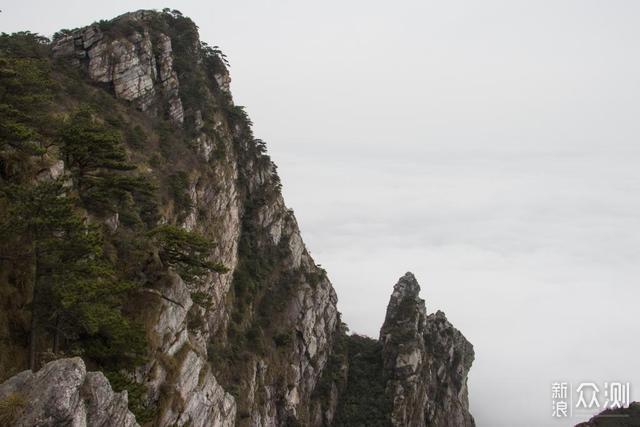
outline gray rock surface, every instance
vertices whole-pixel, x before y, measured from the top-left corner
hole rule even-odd
[[[469,412],[467,384],[467,375],[474,358],[473,347],[458,330],[451,325],[441,311],[427,316],[424,300],[419,297],[420,288],[413,274],[407,272],[396,284],[389,303],[385,320],[379,337],[383,345],[383,355],[385,375],[387,379],[386,391],[392,403],[391,423],[396,426],[474,426],[474,420]]]
[[[36,373],[25,371],[11,378],[0,385],[0,401],[15,393],[22,397],[26,403],[18,420],[14,420],[16,427],[50,426],[99,427],[116,426],[131,427],[138,426],[134,416],[127,408],[128,401],[126,391],[115,393],[102,373],[98,372],[87,372],[85,365],[80,358],[58,359],[49,363]]]
[[[84,66],[93,81],[112,85],[115,97],[133,102],[142,111],[148,110],[155,104],[165,109],[169,117],[176,123],[183,123],[184,113],[179,91],[179,82],[173,64],[171,39],[166,34],[158,33],[152,42],[151,32],[144,23],[154,12],[140,11],[120,16],[113,21],[114,25],[121,24],[125,21],[139,24],[138,30],[116,36],[104,33],[99,26],[94,25],[77,30],[66,36],[54,41],[52,49],[54,57],[71,59],[74,63]]]

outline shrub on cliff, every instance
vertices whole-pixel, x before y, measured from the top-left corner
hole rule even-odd
[[[208,260],[213,246],[213,242],[196,233],[175,226],[167,225],[162,225],[149,232],[149,236],[159,249],[159,255],[163,263],[167,266],[173,269],[187,282],[192,282],[197,280],[210,271],[214,271],[219,273],[223,273],[228,271],[226,267],[220,263]]]
[[[11,393],[0,401],[0,425],[4,426],[8,426],[12,425],[18,421],[28,403],[24,395],[17,393]]]

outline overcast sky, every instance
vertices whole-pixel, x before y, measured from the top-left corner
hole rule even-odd
[[[295,210],[308,248],[329,273],[339,295],[339,307],[352,331],[377,337],[393,284],[408,270],[417,274],[429,312],[441,309],[475,346],[476,357],[469,379],[471,409],[480,427],[572,425],[589,414],[553,423],[550,382],[631,382],[633,396],[640,400],[639,338],[640,264],[640,54],[640,2],[615,0],[453,1],[204,1],[182,0],[171,6],[196,20],[204,42],[220,45],[230,58],[235,103],[247,106],[257,136],[267,141],[282,178],[286,201]],[[162,8],[166,4],[145,1],[61,2],[21,0],[1,3],[0,30],[28,29],[49,35],[61,27],[72,28],[138,8]]]

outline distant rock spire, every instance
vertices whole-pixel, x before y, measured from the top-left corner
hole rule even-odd
[[[384,376],[386,380],[386,391],[392,403],[391,423],[396,426],[475,426],[474,420],[468,410],[467,376],[474,357],[473,347],[458,330],[451,325],[442,311],[427,316],[424,300],[419,297],[420,287],[414,275],[408,272],[398,281],[390,298],[385,320],[380,333],[380,340],[383,345]]]

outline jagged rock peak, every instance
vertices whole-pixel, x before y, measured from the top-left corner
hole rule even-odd
[[[385,321],[381,329],[380,340],[383,346],[382,354],[386,384],[385,392],[392,403],[390,420],[394,426],[475,426],[474,421],[468,409],[467,375],[474,357],[473,347],[460,332],[448,322],[444,313],[440,311],[427,316],[424,300],[419,297],[420,287],[413,273],[406,273],[394,287],[387,310]]]
[[[36,373],[27,370],[16,375],[0,385],[0,401],[13,406],[14,419],[4,421],[16,427],[69,425],[74,426],[103,426],[114,425],[126,427],[137,427],[138,425],[133,414],[128,409],[128,397],[126,391],[115,393],[104,375],[100,372],[87,372],[85,365],[81,358],[60,359],[49,363]]]
[[[408,331],[416,333],[420,330],[424,329],[424,323],[426,316],[425,301],[419,297],[420,287],[415,277],[411,272],[407,272],[395,285],[387,309],[385,320],[381,329],[380,338],[383,343],[389,339],[394,329],[403,324],[408,322],[413,324]]]
[[[397,291],[399,296],[408,297],[418,297],[420,291],[420,287],[413,273],[408,272],[403,276],[401,277],[394,287],[394,295]]]

